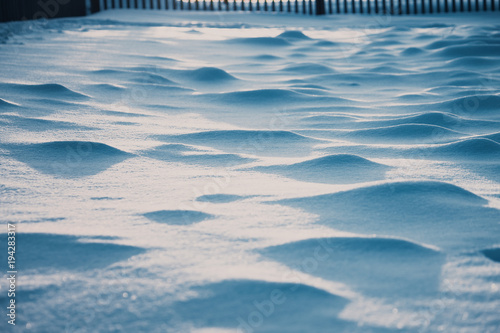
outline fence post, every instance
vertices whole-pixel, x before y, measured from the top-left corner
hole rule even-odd
[[[325,15],[325,1],[323,0],[316,0],[316,15]]]

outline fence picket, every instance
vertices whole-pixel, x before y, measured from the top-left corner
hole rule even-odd
[[[263,0],[263,5],[260,0],[233,0],[231,5],[231,0],[203,0],[202,9],[199,0],[94,0],[89,0],[91,14],[104,10],[115,9],[123,9],[180,10],[231,11],[247,11],[291,13],[310,15],[343,14],[368,14],[403,15],[433,14],[435,13],[496,11],[500,9],[500,0],[396,0],[357,0]],[[21,0],[0,0],[0,22],[19,20],[40,11],[40,1],[31,3]],[[69,8],[56,17],[79,16],[86,16],[86,0],[73,0],[64,5]]]

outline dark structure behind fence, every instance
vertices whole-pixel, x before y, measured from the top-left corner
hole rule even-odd
[[[259,12],[282,12],[311,15],[339,14],[400,15],[411,15],[459,12],[500,11],[500,0],[0,0],[0,22],[49,18],[84,16],[89,13],[94,13],[110,9],[136,9],[202,11],[236,11]]]
[[[23,20],[29,20],[45,18],[57,18],[64,17],[85,16],[87,13],[86,0],[0,0],[0,22]],[[92,0],[93,5],[99,8],[99,0],[96,1]]]

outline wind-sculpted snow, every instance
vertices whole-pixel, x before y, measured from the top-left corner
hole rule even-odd
[[[500,96],[484,94],[479,93],[479,94],[462,97],[457,98],[440,102],[430,103],[414,104],[408,105],[408,108],[412,110],[426,111],[431,110],[436,110],[448,112],[455,114],[459,116],[465,115],[469,117],[478,117],[480,119],[489,114],[493,114],[493,119],[498,119],[497,111],[500,109]],[[477,84],[485,83],[486,81],[478,80]],[[463,85],[463,82],[454,82],[458,85]],[[466,80],[467,83],[473,83],[469,80]],[[492,81],[491,84],[495,84]]]
[[[176,139],[188,141],[201,142],[218,142],[231,141],[244,142],[250,140],[262,140],[262,141],[270,139],[279,142],[314,142],[316,140],[299,135],[289,131],[268,131],[246,130],[227,130],[223,131],[211,131],[177,135],[172,137],[172,139]],[[163,137],[164,139],[168,139],[168,137]]]
[[[458,116],[451,113],[434,111],[432,112],[425,112],[412,115],[399,116],[395,115],[390,117],[364,116],[344,114],[340,114],[319,116],[310,116],[302,119],[307,126],[311,128],[326,129],[352,129],[356,128],[363,129],[380,129],[386,127],[401,125],[432,125],[443,128],[436,130],[436,133],[446,133],[446,129],[471,134],[488,133],[500,128],[500,121],[495,121],[470,119]],[[417,129],[437,129],[434,127],[417,127]],[[418,135],[424,134],[418,131]],[[456,137],[456,133],[452,136]]]
[[[176,72],[175,76],[176,75],[181,78],[188,80],[207,84],[220,83],[228,83],[237,79],[225,71],[219,68],[211,67],[204,67],[199,69],[191,70],[184,70]]]
[[[102,83],[104,84],[93,84],[88,86],[88,89],[91,89],[97,91],[104,91],[107,93],[123,93],[125,89],[122,87],[117,85]]]
[[[217,131],[209,131],[186,134],[166,136],[157,136],[156,138],[162,141],[176,143],[174,142],[211,147],[238,154],[264,155],[275,154],[279,156],[284,156],[302,154],[310,150],[312,146],[321,141],[288,131],[250,130],[221,130]],[[290,151],[286,149],[294,147],[294,150]]]
[[[168,224],[171,225],[188,225],[200,222],[214,217],[213,215],[197,211],[179,210],[162,210],[158,211],[150,212],[142,214],[147,218],[155,222]]]
[[[466,57],[461,57],[447,62],[446,67],[450,68],[454,68],[461,67],[469,69],[470,68],[479,68],[496,69],[500,68],[500,65],[495,57],[479,56],[468,56]]]
[[[152,84],[164,85],[168,86],[172,85],[176,85],[177,83],[161,75],[157,74],[148,73],[147,71],[137,71],[132,68],[128,70],[114,69],[107,69],[97,70],[89,73],[98,79],[101,78],[107,81],[112,80],[118,82],[128,81],[133,83]],[[109,86],[106,88],[109,89]]]
[[[496,132],[498,133],[494,133],[482,136],[483,138],[491,140],[496,142],[500,144],[500,132]]]
[[[145,253],[145,249],[139,247],[117,244],[115,239],[109,239],[98,237],[78,237],[71,235],[48,234],[42,233],[19,233],[16,240],[19,247],[23,249],[16,254],[19,261],[19,269],[26,271],[57,272],[66,271],[74,271],[87,272],[90,270],[102,270],[109,266],[126,260],[133,256],[139,255]],[[3,253],[1,258],[7,260]]]
[[[88,96],[74,91],[60,84],[53,83],[45,84],[24,84],[4,83],[0,83],[0,88],[4,93],[8,93],[17,95],[41,97],[50,98],[67,101],[75,101],[84,100],[88,98]]]
[[[310,40],[311,38],[307,36],[307,35],[300,31],[288,30],[290,31],[285,31],[277,36],[277,37],[285,39],[296,40]]]
[[[258,90],[253,90],[230,92],[215,94],[210,94],[200,95],[205,100],[235,105],[244,105],[245,107],[258,106],[275,105],[273,106],[288,105],[306,104],[310,101],[310,96],[301,92],[296,91],[292,89],[256,89]],[[318,103],[323,104],[334,104],[339,103],[348,104],[353,102],[345,99],[334,97],[324,97],[316,97]]]
[[[437,52],[437,55],[448,58],[456,58],[470,56],[497,56],[500,52],[500,45],[491,45],[491,40],[488,40],[489,45],[487,44],[476,44],[472,43],[468,45],[448,46]]]
[[[412,73],[412,71],[406,69],[402,69],[397,66],[397,64],[389,65],[391,63],[389,63],[382,65],[378,65],[372,68],[363,69],[360,71],[366,71],[374,73],[390,74],[407,73]]]
[[[417,182],[396,182],[362,187],[352,190],[317,196],[282,200],[277,203],[301,208],[320,215],[319,222],[341,230],[353,232],[361,232],[403,237],[448,248],[474,246],[474,240],[480,240],[484,243],[496,243],[495,234],[500,232],[498,221],[500,217],[500,210],[486,207],[488,201],[462,188],[442,182],[419,181]],[[491,230],[493,234],[486,234],[482,232],[483,227]]]
[[[302,121],[309,123],[313,123],[314,127],[322,128],[323,126],[327,128],[331,126],[334,128],[339,127],[341,128],[345,126],[349,128],[352,126],[356,126],[356,122],[362,118],[346,114],[336,114],[332,115],[310,116],[302,118]],[[369,120],[367,123],[372,124]]]
[[[241,164],[245,164],[253,161],[253,158],[243,157],[237,154],[217,153],[212,153],[181,144],[166,144],[144,152],[142,154],[148,157],[168,162],[178,162],[188,164],[194,164],[219,167],[223,166],[227,167]],[[189,154],[189,152],[194,152],[194,154]]]
[[[490,164],[494,164],[498,165],[500,158],[500,144],[491,139],[478,136],[465,138],[451,143],[441,143],[437,142],[431,145],[419,146],[404,145],[387,147],[380,147],[367,144],[339,146],[330,147],[323,150],[324,153],[336,154],[353,152],[368,157],[372,157],[376,158],[383,155],[389,158],[399,158],[414,159],[434,161],[445,161],[459,163],[465,163],[464,166],[469,167],[471,163],[475,164],[474,168],[483,165]],[[302,131],[306,133],[311,133],[311,131]]]
[[[393,119],[384,121],[382,120],[373,122],[374,126],[381,123],[386,125],[405,124],[424,124],[438,126],[450,129],[462,129],[467,132],[469,129],[476,130],[483,128],[490,131],[500,126],[500,122],[469,119],[460,117],[449,113],[439,112],[427,112],[416,115]],[[371,122],[365,122],[366,126]]]
[[[330,332],[329,327],[335,326],[345,331],[354,328],[352,324],[336,317],[348,302],[345,298],[302,284],[268,282],[255,280],[228,280],[198,287],[194,289],[199,295],[198,297],[176,303],[174,307],[181,318],[191,321],[198,327],[221,327],[236,331],[248,332],[249,328],[255,332],[275,332],[279,331],[296,332],[312,331],[317,332]],[[260,325],[254,325],[257,321]],[[264,320],[259,320],[260,316]]]
[[[89,130],[96,129],[91,127],[86,126],[82,126],[77,124],[65,121],[61,121],[28,117],[22,117],[14,115],[0,115],[0,121],[5,122],[10,125],[19,128],[21,128],[27,131],[33,131],[40,132],[38,131],[57,130],[72,130],[76,129],[81,130]]]
[[[0,32],[0,223],[3,227],[2,247],[9,228],[17,228],[16,259],[19,263],[16,307],[19,332],[132,332],[253,333],[346,332],[498,332],[500,217],[500,29],[497,13],[394,15],[373,14],[373,2],[371,15],[312,16],[249,12],[222,11],[185,10],[107,10],[87,17],[1,23]],[[2,286],[0,290],[0,332],[9,332],[5,314],[8,298]],[[8,257],[7,246],[0,253],[4,276]]]
[[[344,184],[371,181],[384,179],[385,174],[391,167],[371,161],[355,155],[343,154],[337,155],[330,155],[301,162],[289,165],[282,165],[255,167],[251,170],[268,173],[273,173],[303,181],[323,183]]]
[[[233,44],[250,47],[285,47],[291,45],[285,38],[277,37],[253,37],[251,38],[237,38],[226,41],[226,43],[230,45]]]
[[[0,110],[5,109],[15,108],[16,106],[17,105],[8,102],[2,99],[0,99]]]
[[[429,149],[429,153],[434,158],[440,159],[461,160],[477,160],[497,162],[500,161],[500,144],[488,138],[472,138],[444,145]]]
[[[257,55],[250,58],[254,60],[265,61],[275,61],[281,59],[280,57],[270,54],[260,54],[262,55]]]
[[[409,143],[436,143],[453,141],[466,135],[439,126],[420,124],[406,124],[402,125],[398,125],[371,129],[355,130],[350,132],[337,134],[341,137],[356,142],[387,143],[393,143],[395,142],[408,144]]]
[[[133,155],[123,151],[102,143],[81,141],[54,141],[50,142],[31,144],[7,144],[3,146],[9,151],[8,156],[12,157],[43,173],[70,178],[92,176],[104,171],[113,165],[123,161]]]
[[[410,47],[401,52],[401,55],[404,56],[408,56],[412,57],[417,56],[421,56],[426,53],[425,52],[425,51],[419,48],[414,47]]]
[[[326,279],[348,284],[364,294],[377,297],[432,297],[438,292],[441,267],[444,262],[444,256],[441,252],[402,239],[373,237],[367,238],[357,237],[355,238],[327,238],[309,239],[266,248],[258,251],[264,256],[282,263],[290,267],[299,267],[300,271]],[[421,265],[426,266],[425,270],[420,269]]]
[[[334,72],[334,70],[330,67],[318,64],[310,63],[301,63],[289,66],[288,66],[283,69],[284,72],[292,72],[304,74],[322,74]]]
[[[313,44],[317,47],[326,48],[331,48],[339,46],[337,45],[339,44],[331,41],[323,40],[324,41],[319,41]]]
[[[244,199],[247,197],[237,195],[223,194],[214,194],[212,195],[204,195],[197,198],[196,199],[196,200],[201,202],[220,203],[228,203]]]
[[[500,248],[492,248],[490,249],[486,249],[481,251],[487,258],[495,262],[500,263]]]

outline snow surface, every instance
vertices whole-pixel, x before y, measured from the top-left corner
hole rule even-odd
[[[113,10],[88,17],[0,24],[0,191],[2,224],[17,222],[18,290],[18,325],[11,327],[2,314],[0,332],[272,332],[499,332],[500,299],[500,22],[496,13],[416,17],[354,16],[311,17],[291,15]],[[7,279],[2,276],[0,302],[5,310]],[[6,249],[2,244],[1,267],[6,264]]]

